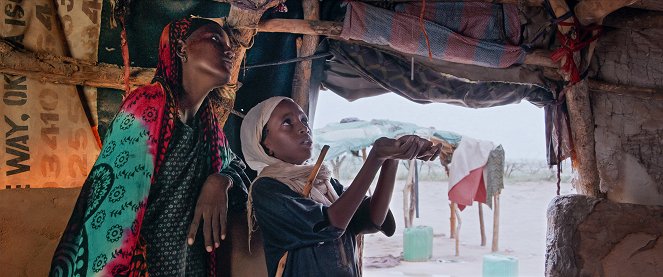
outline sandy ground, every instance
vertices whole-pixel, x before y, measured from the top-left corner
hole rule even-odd
[[[389,276],[482,276],[483,255],[491,253],[493,222],[493,211],[484,205],[484,218],[486,227],[487,245],[481,246],[478,208],[476,204],[467,208],[461,213],[462,223],[460,234],[460,256],[455,256],[454,240],[450,239],[449,210],[446,182],[420,182],[420,195],[419,218],[414,219],[414,225],[432,226],[434,232],[432,260],[425,262],[411,262],[401,261],[397,266],[388,268],[378,268],[364,267],[364,277]],[[518,258],[519,276],[544,276],[546,221],[547,206],[556,194],[556,186],[554,182],[506,182],[501,198],[499,241],[499,254],[512,256]],[[400,186],[396,188],[391,205],[397,224],[396,234],[389,238],[379,233],[365,236],[365,257],[402,256],[403,246],[403,210],[402,191],[403,181],[398,181]],[[561,195],[576,193],[569,183],[563,183],[561,187]],[[343,183],[349,184],[349,180]]]

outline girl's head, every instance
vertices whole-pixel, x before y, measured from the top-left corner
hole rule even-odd
[[[293,164],[302,164],[311,158],[312,150],[312,138],[307,116],[302,110],[292,99],[285,97],[272,97],[258,104],[248,112],[241,126],[241,133],[242,149],[245,159],[251,168],[260,172],[264,167],[281,161]]]
[[[231,74],[231,61],[234,55],[231,46],[231,41],[226,30],[215,21],[199,18],[186,18],[171,22],[164,28],[160,38],[159,57],[156,76],[163,79],[169,86],[180,87],[183,73],[211,77],[219,80],[219,85],[228,84]]]

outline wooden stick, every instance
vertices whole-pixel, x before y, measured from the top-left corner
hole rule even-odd
[[[462,223],[459,210],[457,206],[457,203],[453,203],[454,207],[454,213],[456,214],[457,222],[458,223],[456,229],[455,234],[455,256],[459,256],[460,236],[460,230]]]
[[[283,273],[286,265],[288,254],[288,252],[285,252],[279,261],[275,275],[275,277],[279,277],[283,276]]]
[[[483,203],[477,202],[478,204],[479,218],[480,224],[481,242],[481,246],[485,246],[486,244],[486,236],[485,231],[484,220],[482,204]]]
[[[490,251],[495,252],[499,251],[498,243],[499,239],[499,225],[500,203],[499,198],[500,192],[498,191],[493,197],[493,202],[494,200],[493,207],[494,214],[493,219],[493,228],[492,247]]]
[[[303,190],[303,193],[304,197],[309,197],[314,182],[318,174],[325,157],[329,149],[329,145],[324,145],[317,160],[311,173],[310,174],[306,184]]]
[[[403,207],[404,225],[406,229],[412,227],[413,221],[410,211],[410,204],[411,194],[413,193],[414,175],[414,171],[413,160],[409,160],[408,174],[406,180],[406,184],[403,189]]]
[[[449,204],[450,208],[450,239],[454,239],[456,235],[456,216],[455,211],[456,207],[453,202]]]

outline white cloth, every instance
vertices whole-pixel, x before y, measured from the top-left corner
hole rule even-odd
[[[456,149],[454,150],[451,162],[448,166],[449,170],[449,191],[474,169],[484,166],[487,162],[491,151],[496,147],[493,142],[481,140],[463,136]]]

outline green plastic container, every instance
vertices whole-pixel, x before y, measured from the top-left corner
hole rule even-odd
[[[433,235],[433,229],[429,226],[415,226],[417,227],[407,228],[404,230],[403,257],[405,261],[420,262],[428,261],[432,257]]]
[[[483,277],[514,277],[518,276],[518,259],[514,257],[510,256],[501,255],[495,254],[488,254],[483,256]]]

